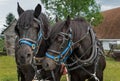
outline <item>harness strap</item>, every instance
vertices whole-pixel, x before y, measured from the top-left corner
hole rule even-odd
[[[40,26],[41,31],[43,35],[41,36],[46,40],[47,40],[49,36],[47,37],[44,36],[43,28],[42,27],[43,23],[40,17],[39,19],[35,18],[34,18],[35,21],[38,22],[38,23]]]
[[[48,49],[48,52],[51,52],[56,54],[60,54],[60,52],[56,52],[58,51]]]
[[[80,62],[86,65],[86,63],[90,63],[89,64],[93,63],[93,62],[97,55],[96,53],[97,51],[97,42],[95,41],[96,39],[93,31],[90,27],[89,30],[89,31],[91,35],[92,39],[92,43],[93,47],[92,45],[93,49],[92,47],[92,52],[90,57],[88,59],[84,60],[79,59]]]
[[[79,62],[83,64],[85,65],[83,66],[87,66],[89,64],[93,63],[94,59],[95,59],[97,54],[96,55],[97,49],[95,48],[97,48],[96,44],[97,46],[96,41],[93,41],[94,40],[97,40],[95,38],[95,34],[94,36],[92,29],[89,28],[91,27],[88,27],[87,34],[86,34],[82,37],[82,40],[87,36],[90,31],[92,37],[92,45],[88,48],[90,49],[92,46],[92,53],[89,59],[83,60],[82,61],[79,57],[78,59],[80,60],[77,60],[74,62],[70,64],[67,64],[65,65],[70,67],[74,65]],[[76,42],[72,44],[74,45],[80,42],[81,40],[81,39]],[[86,50],[85,54],[87,52]],[[78,67],[79,67],[79,66],[78,65]]]
[[[34,51],[37,45],[35,42],[31,42],[30,40],[28,41],[24,39],[20,39],[19,41],[20,45],[23,44],[25,44],[29,46],[30,46]]]
[[[87,32],[83,37],[82,35],[82,38],[71,45],[73,46],[80,42],[84,39],[86,38],[86,37],[89,33],[90,27],[88,27]]]
[[[47,51],[46,53],[46,57],[50,58],[56,62],[60,62],[61,63],[66,61],[69,56],[66,56],[66,55],[69,51],[71,47],[72,43],[70,40],[67,46],[63,52],[62,52],[57,56],[50,55]],[[70,52],[70,56],[72,53],[72,49]],[[65,56],[62,60],[61,57],[62,57]],[[56,52],[55,51],[55,53],[56,53]]]
[[[42,38],[43,35],[41,29],[40,32],[39,32],[37,41],[39,42]]]
[[[99,56],[96,58],[94,65],[94,71],[95,72],[91,73],[86,69],[83,67],[84,65],[79,63],[79,65],[70,69],[67,70],[70,71],[80,68],[84,70],[84,71],[90,75],[91,75],[91,78],[93,78],[97,81],[99,81],[99,79],[96,75],[96,74],[98,63],[100,56],[98,53]]]
[[[91,79],[93,76],[96,81],[99,81],[99,78],[96,76],[96,70],[97,70],[98,61],[99,61],[100,55],[96,53],[98,52],[98,48],[97,48],[97,42],[95,41],[92,42],[93,43],[93,46],[92,47],[93,47],[92,56],[90,57],[91,59],[89,61],[87,61],[88,59],[86,60],[86,62],[83,62],[84,60],[83,61],[81,60],[81,61],[79,61],[78,60],[74,62],[73,64],[75,64],[79,62],[80,63],[80,65],[77,66],[70,69],[68,69],[69,71],[74,70],[78,68],[80,68],[83,69],[84,71],[91,75]],[[87,63],[88,62],[88,63],[93,63],[93,61],[95,61],[96,58],[96,62],[95,63],[94,73],[93,74],[86,70],[83,66],[84,66],[84,63]],[[93,34],[93,31],[90,29],[90,32],[92,37],[92,40],[96,40],[95,35]],[[88,31],[88,33],[82,37],[82,41],[86,36],[89,33],[89,31]],[[74,45],[80,42],[81,40],[80,40],[74,43]],[[91,57],[94,56],[94,57]],[[82,61],[82,64],[81,64]],[[89,29],[88,29],[89,30]],[[99,55],[99,56],[98,55]],[[98,57],[97,56],[98,56]],[[96,57],[97,57],[97,58]],[[70,64],[69,65],[70,65]]]

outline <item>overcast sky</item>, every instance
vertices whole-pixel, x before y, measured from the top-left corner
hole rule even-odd
[[[34,9],[37,4],[40,3],[40,0],[0,0],[0,34],[2,29],[3,29],[3,24],[5,24],[6,15],[10,12],[14,14],[16,18],[18,18],[17,9],[17,2],[21,3],[20,4],[21,7],[22,5],[22,8],[26,10],[29,9]],[[119,7],[120,7],[120,0],[97,0],[95,1],[101,5],[101,9],[102,11],[114,8]],[[44,12],[46,10],[43,9],[42,11]]]

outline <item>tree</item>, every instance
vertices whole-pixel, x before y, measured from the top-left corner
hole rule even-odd
[[[9,13],[6,17],[6,24],[8,27],[15,18],[15,16],[11,13]]]
[[[2,29],[1,34],[3,34],[3,32],[11,23],[15,18],[15,16],[11,13],[9,13],[6,17],[6,24],[3,25],[5,28]]]
[[[91,23],[95,25],[96,25],[101,22],[102,18],[102,15],[100,13],[100,5],[95,2],[95,0],[41,0],[41,2],[46,6],[44,7],[48,10],[46,12],[50,15],[54,16],[56,15],[60,18],[64,19],[68,16],[66,15],[70,15],[72,19],[73,18],[81,16],[84,17],[90,22],[90,20],[93,16],[95,18],[94,22]]]

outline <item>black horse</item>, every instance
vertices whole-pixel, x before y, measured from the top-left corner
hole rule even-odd
[[[71,81],[86,81],[84,80],[88,79],[88,81],[103,81],[103,72],[105,68],[106,64],[103,50],[102,46],[98,39],[97,39],[93,30],[91,26],[85,19],[81,17],[82,18],[76,18],[72,20],[71,20],[69,16],[68,16],[67,20],[62,22],[60,21],[56,23],[51,31],[50,36],[50,42],[51,44],[49,48],[46,53],[46,57],[43,62],[42,65],[45,70],[54,70],[56,67],[56,65],[60,65],[63,64],[67,67],[68,71],[68,72],[71,76]]]
[[[45,14],[41,13],[41,6],[39,3],[36,7],[35,10],[28,10],[24,11],[20,6],[18,2],[18,8],[17,8],[19,16],[18,22],[17,23],[15,27],[15,31],[17,35],[16,41],[15,44],[15,57],[17,66],[18,76],[18,81],[32,81],[35,76],[39,79],[44,79],[51,75],[51,73],[49,72],[45,72],[42,68],[40,64],[40,62],[36,63],[36,61],[42,61],[41,60],[43,56],[44,58],[45,54],[45,53],[48,47],[48,44],[47,39],[49,31],[50,31],[48,19]],[[50,78],[51,77],[47,78],[50,79]]]

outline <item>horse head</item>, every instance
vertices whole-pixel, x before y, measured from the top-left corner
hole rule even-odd
[[[69,49],[67,48],[70,48],[71,43],[72,45],[71,39],[72,41],[72,37],[71,35],[72,31],[69,25],[70,25],[70,17],[68,16],[65,22],[58,21],[54,26],[52,30],[51,29],[50,38],[50,43],[51,41],[50,45],[49,49],[48,49],[46,54],[47,56],[45,60],[44,60],[42,64],[43,64],[43,67],[47,70],[54,70],[56,67],[56,62],[65,61],[67,57],[64,57],[66,53],[67,53]]]
[[[36,56],[36,55],[39,51],[39,49],[42,43],[44,43],[44,39],[47,38],[48,34],[48,21],[46,16],[42,13],[41,12],[41,6],[39,3],[35,8],[35,10],[28,10],[24,11],[20,6],[18,3],[18,7],[17,9],[19,17],[18,21],[15,27],[15,31],[17,35],[16,44],[16,51],[15,49],[16,60],[18,64],[18,65],[31,64],[32,61],[34,56]]]
[[[51,31],[50,36],[50,41],[51,43],[49,48],[46,53],[46,60],[43,61],[43,66],[46,70],[48,70],[46,69],[51,70],[55,69],[57,64],[66,63],[67,59],[72,55],[76,55],[75,53],[78,52],[80,52],[77,54],[79,57],[83,55],[81,54],[85,54],[83,53],[82,52],[89,47],[90,44],[91,46],[91,41],[87,41],[92,39],[91,38],[88,34],[89,34],[89,25],[84,18],[80,17],[82,18],[77,18],[73,20],[71,20],[69,14],[67,18],[65,21],[60,22],[60,21],[56,23]],[[80,45],[82,48],[79,50]],[[77,50],[76,52],[72,52],[75,50]],[[89,55],[87,56],[86,57],[86,58],[90,56]],[[82,50],[83,48],[84,50]]]

